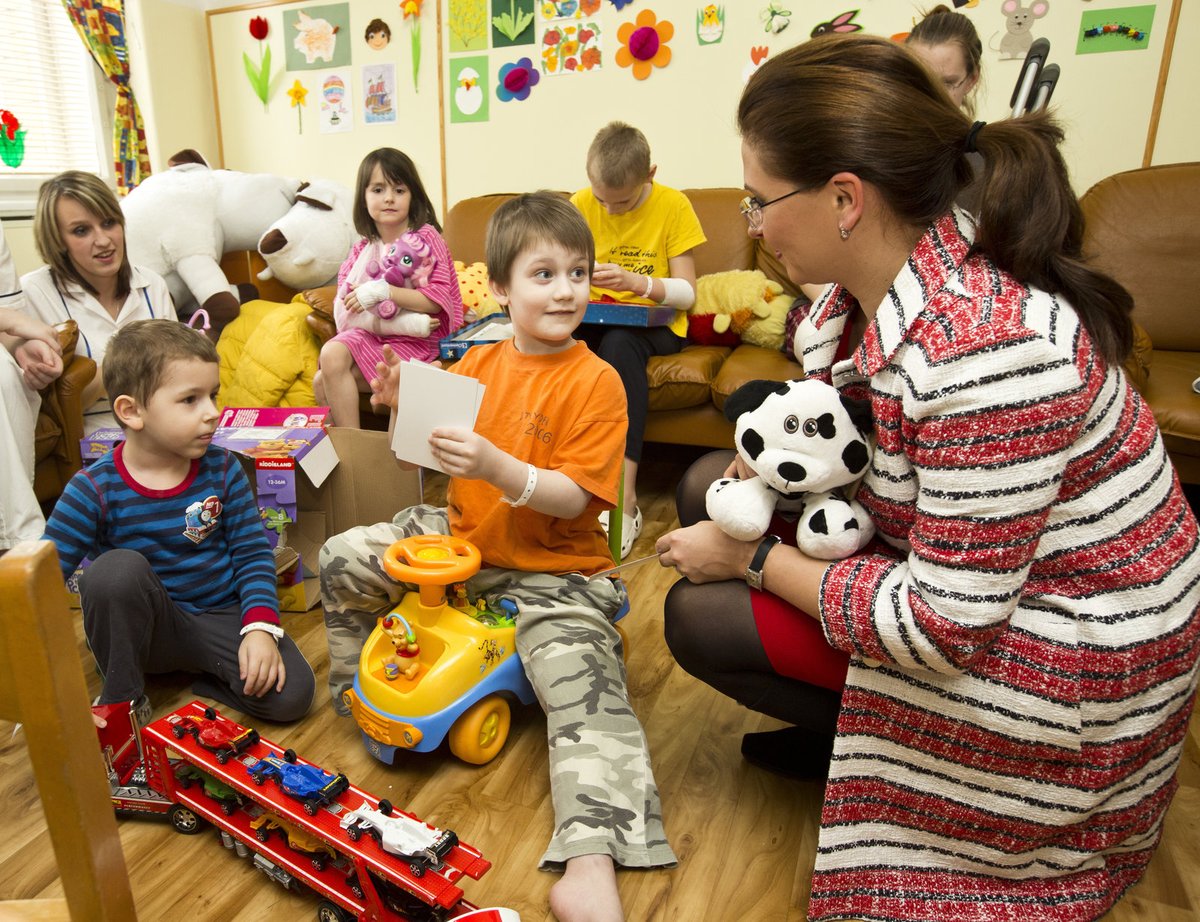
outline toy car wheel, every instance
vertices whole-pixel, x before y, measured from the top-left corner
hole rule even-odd
[[[230,757],[230,753],[225,750],[217,750],[214,754],[219,764],[224,765],[227,763]]]
[[[254,834],[257,840],[261,842],[267,842],[270,837],[270,831],[264,826],[260,826],[254,830]]]
[[[356,877],[349,877],[346,881],[346,886],[350,889],[354,896],[360,899],[364,897],[364,890]]]
[[[352,922],[354,917],[332,902],[328,900],[322,900],[317,907],[317,916],[318,922]]]
[[[305,813],[310,816],[314,816],[317,814],[319,806],[320,806],[318,802],[313,800],[305,800],[303,803],[303,808]]]
[[[468,763],[480,765],[488,763],[498,755],[507,739],[511,723],[511,712],[507,700],[499,695],[489,695],[467,709],[455,722],[448,734],[450,749],[455,756]]]
[[[409,867],[413,876],[417,878],[423,877],[426,870],[424,864],[415,861],[410,863]]]
[[[386,816],[390,816],[394,810],[390,800],[384,799],[379,801],[379,807],[378,805],[379,812]]]
[[[325,866],[325,861],[323,856],[319,855],[313,855],[310,859],[311,866],[316,870],[319,871],[323,870]]]
[[[204,717],[209,720],[215,720],[217,716],[215,709],[211,707],[206,707],[204,711]]]
[[[184,726],[180,724],[174,724],[171,728],[171,732],[175,739],[182,740],[186,734],[186,730]]]
[[[237,803],[231,800],[225,800],[220,802],[220,809],[223,814],[228,817],[233,815],[237,808]]]
[[[284,761],[290,764],[297,762],[297,757],[295,751],[289,748],[284,751],[283,756]]]
[[[202,829],[202,819],[189,808],[177,803],[169,812],[169,819],[174,829],[181,834],[194,835]]]
[[[265,774],[261,772],[257,772],[252,775],[254,783],[258,786],[263,786],[265,782]]]
[[[362,836],[362,829],[355,823],[347,827],[347,835],[351,841],[359,841]]]

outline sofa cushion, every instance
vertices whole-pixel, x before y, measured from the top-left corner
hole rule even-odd
[[[647,377],[650,390],[649,407],[650,411],[680,409],[708,403],[711,399],[711,383],[730,352],[728,348],[713,346],[688,346],[678,354],[652,357],[647,366]]]
[[[743,344],[735,349],[722,365],[711,386],[711,398],[715,406],[723,412],[725,403],[730,394],[749,381],[759,379],[781,381],[804,378],[803,368],[782,351],[766,349],[758,346]]]

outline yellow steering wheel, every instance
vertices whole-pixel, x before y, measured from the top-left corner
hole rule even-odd
[[[384,554],[384,567],[389,576],[398,581],[420,586],[422,603],[426,605],[436,605],[444,601],[444,594],[437,591],[426,593],[426,587],[436,590],[452,583],[464,581],[478,572],[481,566],[481,554],[475,546],[466,540],[452,536],[431,534],[412,536],[393,543]]]

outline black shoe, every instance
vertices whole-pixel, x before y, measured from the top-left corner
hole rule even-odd
[[[782,776],[800,780],[823,781],[827,778],[833,749],[833,737],[793,726],[778,730],[744,734],[740,748],[744,759],[752,765]]]

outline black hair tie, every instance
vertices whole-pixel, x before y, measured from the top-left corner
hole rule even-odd
[[[976,138],[980,131],[987,123],[983,121],[975,121],[969,131],[964,143],[964,153],[970,154],[976,152]]]

